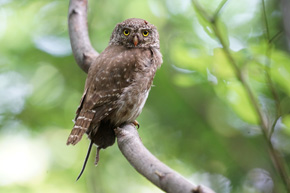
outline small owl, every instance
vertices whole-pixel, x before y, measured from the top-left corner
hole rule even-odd
[[[115,140],[114,129],[128,123],[132,123],[137,124],[136,119],[140,114],[148,96],[156,70],[161,66],[162,60],[162,56],[160,52],[159,39],[159,35],[155,26],[142,19],[132,18],[126,20],[121,23],[117,24],[111,36],[109,45],[96,59],[89,69],[84,91],[81,101],[76,113],[75,124],[67,140],[67,145],[71,144],[74,145],[80,141],[85,132],[89,139],[100,148],[105,148],[114,144]]]

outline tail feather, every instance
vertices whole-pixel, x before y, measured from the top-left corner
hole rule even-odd
[[[83,112],[82,110],[76,118],[75,124],[69,136],[66,144],[68,145],[70,144],[74,145],[78,143],[81,139],[83,135],[88,129],[89,128],[92,121],[96,112],[92,110],[90,111]]]

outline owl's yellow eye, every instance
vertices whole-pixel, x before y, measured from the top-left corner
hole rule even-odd
[[[144,30],[142,34],[143,34],[144,38],[145,37],[149,35],[149,31],[148,30]]]
[[[124,29],[123,34],[126,36],[128,36],[130,33],[128,29]]]

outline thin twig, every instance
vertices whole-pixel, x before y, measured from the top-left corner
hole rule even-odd
[[[213,18],[209,16],[207,12],[204,11],[198,3],[196,3],[196,0],[192,0],[192,2],[195,6],[196,8],[199,12],[199,13],[205,21],[210,22],[214,21],[213,20]]]
[[[277,116],[275,119],[269,132],[269,138],[270,140],[272,135],[273,135],[275,128],[276,125],[278,120],[279,120],[280,117]]]
[[[267,57],[265,61],[265,65],[266,79],[268,87],[275,101],[276,108],[276,112],[275,121],[273,122],[271,127],[269,131],[268,140],[271,140],[271,137],[274,131],[275,126],[277,121],[281,115],[280,102],[280,100],[277,92],[276,89],[273,84],[271,77],[271,60],[267,58],[271,58],[272,44],[274,40],[278,37],[279,37],[281,31],[276,34],[271,38],[270,37],[270,31],[269,27],[268,22],[266,11],[265,1],[263,0],[262,1],[262,9],[264,21],[264,23],[266,30],[266,39],[268,43],[266,54]]]
[[[268,41],[270,44],[272,43],[283,34],[284,31],[282,30],[278,32]]]
[[[235,60],[231,54],[227,45],[224,41],[218,27],[217,27],[215,22],[211,22],[213,21],[212,19],[208,20],[208,18],[212,18],[211,17],[207,15],[203,9],[196,1],[197,0],[192,0],[193,3],[196,9],[202,17],[206,20],[211,23],[211,26],[216,36],[220,42],[223,47],[224,52],[230,63],[235,71],[237,76],[241,82],[244,87],[247,94],[259,118],[261,129],[264,137],[267,143],[270,155],[273,161],[273,163],[277,171],[285,185],[286,189],[290,192],[290,184],[288,174],[287,174],[285,169],[285,165],[281,158],[277,153],[273,146],[270,139],[268,138],[267,125],[263,115],[262,111],[250,86],[245,79],[238,66]]]
[[[270,72],[271,66],[271,60],[267,59],[266,58],[265,64],[265,68],[266,76],[265,76],[267,83],[267,85],[271,93],[273,98],[274,98],[276,109],[275,107],[276,111],[275,120],[272,124],[271,128],[269,129],[268,136],[268,140],[271,140],[271,137],[274,131],[275,126],[277,121],[281,115],[280,100],[280,99],[275,87],[274,86],[272,81]],[[267,51],[266,55],[270,58],[271,58],[271,50],[272,48],[271,43],[268,43]]]
[[[274,149],[272,144],[271,141],[272,134],[274,133],[275,126],[281,115],[280,100],[279,96],[276,89],[273,84],[271,77],[270,71],[271,67],[271,60],[267,59],[265,62],[266,79],[268,84],[267,84],[269,88],[275,101],[276,107],[276,116],[274,121],[272,124],[271,128],[269,129],[268,136],[267,140],[269,145],[272,157],[272,158],[276,164],[276,167],[285,185],[286,189],[290,192],[290,182],[289,175],[286,170],[286,168],[285,161],[277,154],[278,152]],[[266,31],[266,38],[268,42],[267,51],[266,49],[266,54],[270,59],[271,57],[272,45],[275,40],[281,35],[283,31],[276,33],[271,39],[270,35],[270,31],[266,12],[265,2],[266,1],[262,0],[262,7],[263,15]]]
[[[229,0],[223,0],[219,5],[214,14],[213,18],[216,19],[217,19],[218,16],[221,11],[225,5],[228,1]]]
[[[265,1],[264,0],[260,0],[262,1],[263,16],[265,24],[266,30],[266,39],[269,40],[270,39],[270,35],[268,21],[266,12]]]

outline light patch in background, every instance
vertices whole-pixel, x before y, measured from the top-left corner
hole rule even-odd
[[[228,124],[233,128],[237,130],[245,136],[249,137],[253,137],[256,136],[261,135],[261,130],[259,125],[256,125],[250,124],[244,121],[238,116],[233,112],[231,114],[231,112],[227,114],[226,119]]]
[[[231,187],[231,183],[229,179],[224,176],[219,174],[201,173],[197,172],[190,177],[189,180],[197,185],[197,184],[202,185],[209,187],[216,192],[225,193],[230,193],[232,188]]]
[[[5,135],[1,138],[0,143],[0,153],[1,157],[0,162],[0,186],[5,186],[13,184],[20,184],[42,179],[48,169],[48,157],[49,153],[46,146],[38,140],[35,140],[29,137],[24,133],[16,135]]]
[[[238,25],[244,25],[248,23],[253,19],[254,15],[253,9],[249,9],[248,12],[249,13],[243,13],[234,15],[230,18],[228,18],[227,23],[229,23],[233,25],[232,27],[236,27]]]
[[[259,7],[260,1],[258,0],[246,0],[244,1],[229,1],[226,6],[225,9],[223,9],[221,16],[222,17],[225,22],[226,20],[227,25],[231,27],[232,28],[240,27],[242,25],[247,25],[253,18],[257,16],[257,9],[260,9],[260,5]],[[236,11],[239,10],[239,12]]]
[[[192,8],[191,6],[191,2],[190,0],[174,1],[170,0],[166,0],[166,5],[169,11],[173,14],[180,14],[185,12],[188,8]]]
[[[229,37],[230,45],[231,46],[229,46],[231,50],[236,51],[238,51],[247,47],[239,40],[233,37]]]
[[[285,154],[289,154],[290,152],[290,146],[289,135],[287,135],[287,129],[288,129],[286,125],[282,123],[282,118],[280,117],[277,121],[275,127],[274,126],[274,131],[271,138],[271,141],[275,148],[283,152],[285,152]]]
[[[178,72],[182,73],[187,74],[195,73],[196,71],[186,69],[175,66],[177,65],[172,64],[171,66]]]
[[[208,81],[214,84],[215,85],[219,84],[218,83],[218,81],[217,77],[212,74],[208,68],[207,69],[207,77]]]
[[[155,16],[160,17],[165,17],[167,15],[166,10],[164,7],[164,5],[159,1],[152,0],[148,0],[149,7],[151,11]]]
[[[274,184],[269,172],[263,169],[259,168],[254,168],[248,172],[246,179],[243,186],[244,192],[252,192],[267,193],[271,193],[273,192]]]
[[[45,106],[48,108],[52,108],[58,105],[59,100],[57,100],[62,94],[64,90],[64,79],[59,70],[52,65],[45,63],[40,63],[39,67],[35,72],[32,78],[31,79],[31,85],[33,85],[33,94],[29,99],[31,103],[32,104],[38,106]]]
[[[27,84],[25,80],[20,74],[16,72],[11,71],[4,73],[0,74],[0,113],[11,113],[16,114],[20,113],[23,109],[24,107],[26,97],[31,94],[32,90],[31,85]]]
[[[206,48],[207,52],[207,54],[212,55],[213,55],[213,50],[216,48],[220,48],[222,47],[221,44],[211,37],[208,34],[203,27],[199,22],[197,19],[198,18],[193,18],[192,27],[199,39],[204,42],[204,48]]]
[[[6,9],[2,9],[0,8],[0,22],[1,20],[0,25],[0,38],[3,37],[6,31],[7,27],[7,18],[10,13],[10,11]],[[3,1],[0,1],[0,7],[2,3],[3,5]]]
[[[71,54],[71,51],[70,42],[68,38],[68,37],[47,36],[46,36],[41,36],[43,37],[38,37],[34,38],[34,41],[35,45],[38,49],[43,51],[51,55],[59,57],[67,56]]]
[[[140,186],[140,184],[137,185],[133,188],[136,190],[138,190],[138,193],[153,193],[151,192],[157,193],[161,193],[165,192],[156,187],[152,187],[152,188],[148,186]]]
[[[0,6],[3,5],[7,4],[12,2],[12,0],[0,0]]]
[[[39,8],[39,12],[38,12],[36,17],[35,20],[39,22],[39,19],[42,19],[46,17],[50,14],[51,14],[51,11],[53,11],[57,9],[61,2],[59,1],[52,1],[48,3],[46,3],[40,10]]]
[[[33,24],[34,30],[30,33],[36,48],[49,54],[58,57],[63,57],[71,54],[71,50],[69,38],[66,32],[68,31],[67,26],[67,14],[63,14],[63,10],[67,8],[68,4],[64,1],[50,1],[44,4],[35,12],[33,20]],[[39,25],[40,23],[44,23],[44,25]],[[55,14],[60,13],[62,14]]]

